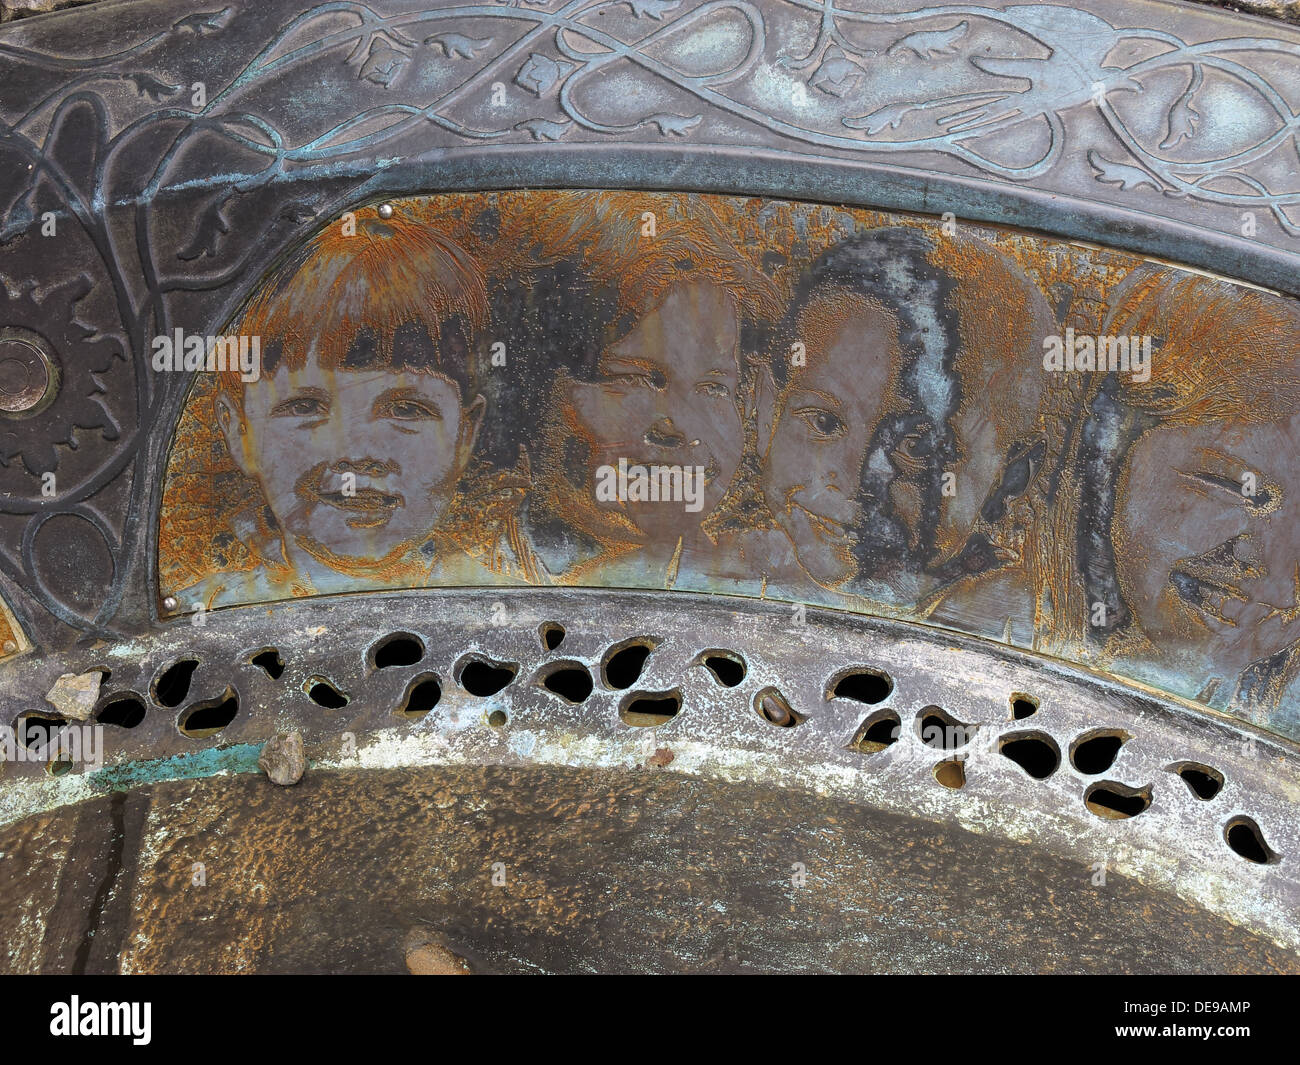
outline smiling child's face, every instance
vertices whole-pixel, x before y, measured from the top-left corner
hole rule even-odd
[[[834,587],[855,574],[853,551],[860,514],[857,494],[865,453],[885,407],[896,344],[896,323],[885,311],[858,301],[852,311],[816,334],[806,327],[806,365],[794,371],[782,396],[762,469],[764,493],[772,514],[794,547],[801,564],[814,580]]]
[[[218,398],[218,413],[231,454],[244,472],[259,482],[271,510],[285,534],[287,549],[336,556],[355,563],[378,562],[425,540],[443,518],[470,457],[484,407],[482,396],[464,410],[458,385],[443,375],[392,369],[325,369],[311,356],[300,370],[281,362],[274,373],[245,388],[241,413],[225,395]]]
[[[602,354],[598,382],[566,382],[564,400],[574,424],[590,444],[589,489],[594,499],[596,470],[604,464],[615,468],[621,458],[631,465],[664,465],[703,468],[704,485],[699,510],[688,513],[680,503],[673,505],[655,502],[599,504],[623,512],[651,540],[673,540],[703,519],[722,498],[738,466],[742,447],[742,430],[737,409],[739,323],[734,305],[725,290],[708,283],[688,280],[672,287],[661,304],[643,317],[626,337]]]
[[[1116,559],[1121,587],[1145,635],[1159,647],[1177,646],[1191,649],[1234,672],[1300,638],[1296,609],[1300,561],[1300,537],[1297,533],[1296,506],[1300,496],[1300,474],[1291,458],[1300,452],[1300,412],[1287,420],[1251,425],[1215,423],[1196,427],[1156,428],[1140,439],[1131,452],[1117,516]],[[1255,494],[1243,492],[1250,475]]]

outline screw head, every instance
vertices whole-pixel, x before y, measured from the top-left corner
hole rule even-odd
[[[12,418],[25,418],[40,412],[52,402],[59,388],[59,370],[51,347],[45,339],[33,331],[17,326],[0,327],[0,415]]]
[[[394,213],[393,207],[389,204],[379,205],[378,212],[379,217],[383,219],[390,219]]]

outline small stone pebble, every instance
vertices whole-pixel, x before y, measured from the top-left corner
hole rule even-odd
[[[273,783],[282,786],[290,786],[296,784],[303,776],[307,766],[301,734],[296,732],[278,734],[265,744],[259,757],[258,764]]]

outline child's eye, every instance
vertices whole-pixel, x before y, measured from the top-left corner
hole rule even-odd
[[[606,380],[612,383],[631,387],[648,388],[657,391],[663,391],[667,386],[667,376],[661,371],[657,370],[641,373],[625,373],[607,370],[605,372]]]
[[[430,404],[416,400],[407,399],[394,401],[388,406],[387,417],[402,420],[411,420],[434,419],[440,418],[440,413],[437,408]]]
[[[807,407],[795,412],[796,416],[803,420],[815,437],[824,440],[828,440],[842,435],[847,429],[847,425],[839,416],[832,412],[821,408]]]
[[[313,397],[296,397],[283,401],[272,409],[272,416],[303,418],[325,417],[328,413],[328,405],[323,401]]]

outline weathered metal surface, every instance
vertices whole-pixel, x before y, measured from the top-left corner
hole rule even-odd
[[[13,860],[0,863],[0,889],[11,902],[0,913],[0,930],[9,948],[3,971],[191,973],[284,972],[408,972],[406,944],[429,940],[467,960],[471,972],[871,972],[1296,973],[1296,956],[1210,913],[1114,873],[1101,885],[1087,866],[952,825],[929,825],[834,798],[682,776],[662,769],[586,772],[556,766],[315,772],[293,790],[253,777],[156,785],[131,795],[0,830],[0,850],[23,855],[28,868],[58,869],[70,831],[83,840],[114,837],[115,850],[100,855],[85,845],[86,884],[52,898],[15,877]],[[109,897],[92,937],[85,938],[97,889]]]
[[[214,611],[203,628],[182,623],[161,634],[76,654],[73,667],[111,670],[103,711],[134,692],[144,711],[131,727],[109,728],[105,763],[54,775],[40,762],[11,763],[0,800],[7,823],[117,790],[130,794],[168,780],[247,774],[271,789],[257,765],[260,746],[278,732],[301,731],[313,769],[351,773],[405,766],[550,765],[604,773],[655,764],[706,781],[750,781],[779,805],[798,792],[914,818],[919,833],[947,823],[1064,858],[1084,874],[1118,875],[1210,911],[1295,953],[1300,947],[1300,826],[1293,814],[1300,791],[1300,759],[1294,747],[1231,719],[1174,704],[1052,660],[925,628],[811,608],[796,626],[789,607],[718,596],[539,590],[514,592],[498,607],[476,591],[368,594]],[[55,663],[0,674],[5,702],[17,706]],[[1097,803],[1096,789],[1149,796],[1146,808],[1118,820]],[[1245,818],[1268,850],[1253,862],[1230,844],[1228,833]],[[474,662],[496,663],[514,674],[489,696],[465,670]],[[675,693],[680,709],[662,721],[637,716],[636,699]],[[759,696],[776,689],[798,722],[782,728],[760,714]],[[728,688],[701,659],[703,652],[743,662],[743,679]],[[642,669],[608,665],[613,651],[637,643],[654,646]],[[548,691],[544,681],[561,667],[586,671],[591,694],[564,684]],[[1190,765],[1223,782],[1209,798],[1201,798],[1178,771]],[[1081,762],[1079,744],[1102,733],[1123,741]],[[957,761],[964,768],[964,787],[946,785],[937,768]],[[864,677],[857,699],[833,694],[849,672]],[[1028,741],[1029,763],[1037,778],[1006,752],[1014,740]],[[301,784],[286,790],[309,819],[316,806]],[[179,690],[167,675],[180,659],[197,663]],[[542,636],[558,624],[564,639],[550,649]],[[200,791],[191,810],[207,808]]]
[[[535,192],[400,201],[356,212],[322,231],[278,268],[228,328],[245,363],[199,377],[179,423],[163,488],[159,549],[160,593],[177,614],[288,597],[394,587],[553,584],[731,592],[917,619],[1091,663],[1300,736],[1300,527],[1293,519],[1300,496],[1300,307],[1292,301],[1121,255],[1002,232],[823,206],[678,194]],[[180,341],[160,338],[162,365],[183,358]]]
[[[576,0],[530,5],[192,5],[150,0],[7,23],[0,31],[0,704],[5,724],[94,739],[74,720],[101,677],[93,715],[107,746],[25,761],[9,740],[0,797],[9,968],[16,970],[394,969],[425,941],[482,969],[687,968],[1293,970],[1300,945],[1297,601],[1297,124],[1300,35],[1289,25],[1156,1],[923,7],[887,2]],[[674,462],[709,451],[701,508],[602,505],[587,459]],[[257,381],[155,367],[161,338],[223,336],[234,322],[258,327]],[[1043,342],[1075,335],[1151,338],[1150,373],[1047,372]],[[268,781],[272,736],[298,732],[312,764],[298,783]],[[482,862],[491,858],[528,873],[519,896],[485,894]],[[367,837],[387,790],[400,810],[453,812]],[[817,901],[772,894],[794,862],[824,877]],[[609,656],[640,643],[652,648],[641,676],[621,687]],[[680,887],[639,921],[610,892]],[[597,838],[610,844],[610,872],[576,867]],[[196,899],[184,887],[212,854],[221,870]],[[561,815],[498,807],[553,792]],[[381,638],[401,630],[414,646],[380,655]],[[845,914],[876,934],[844,934]]]

